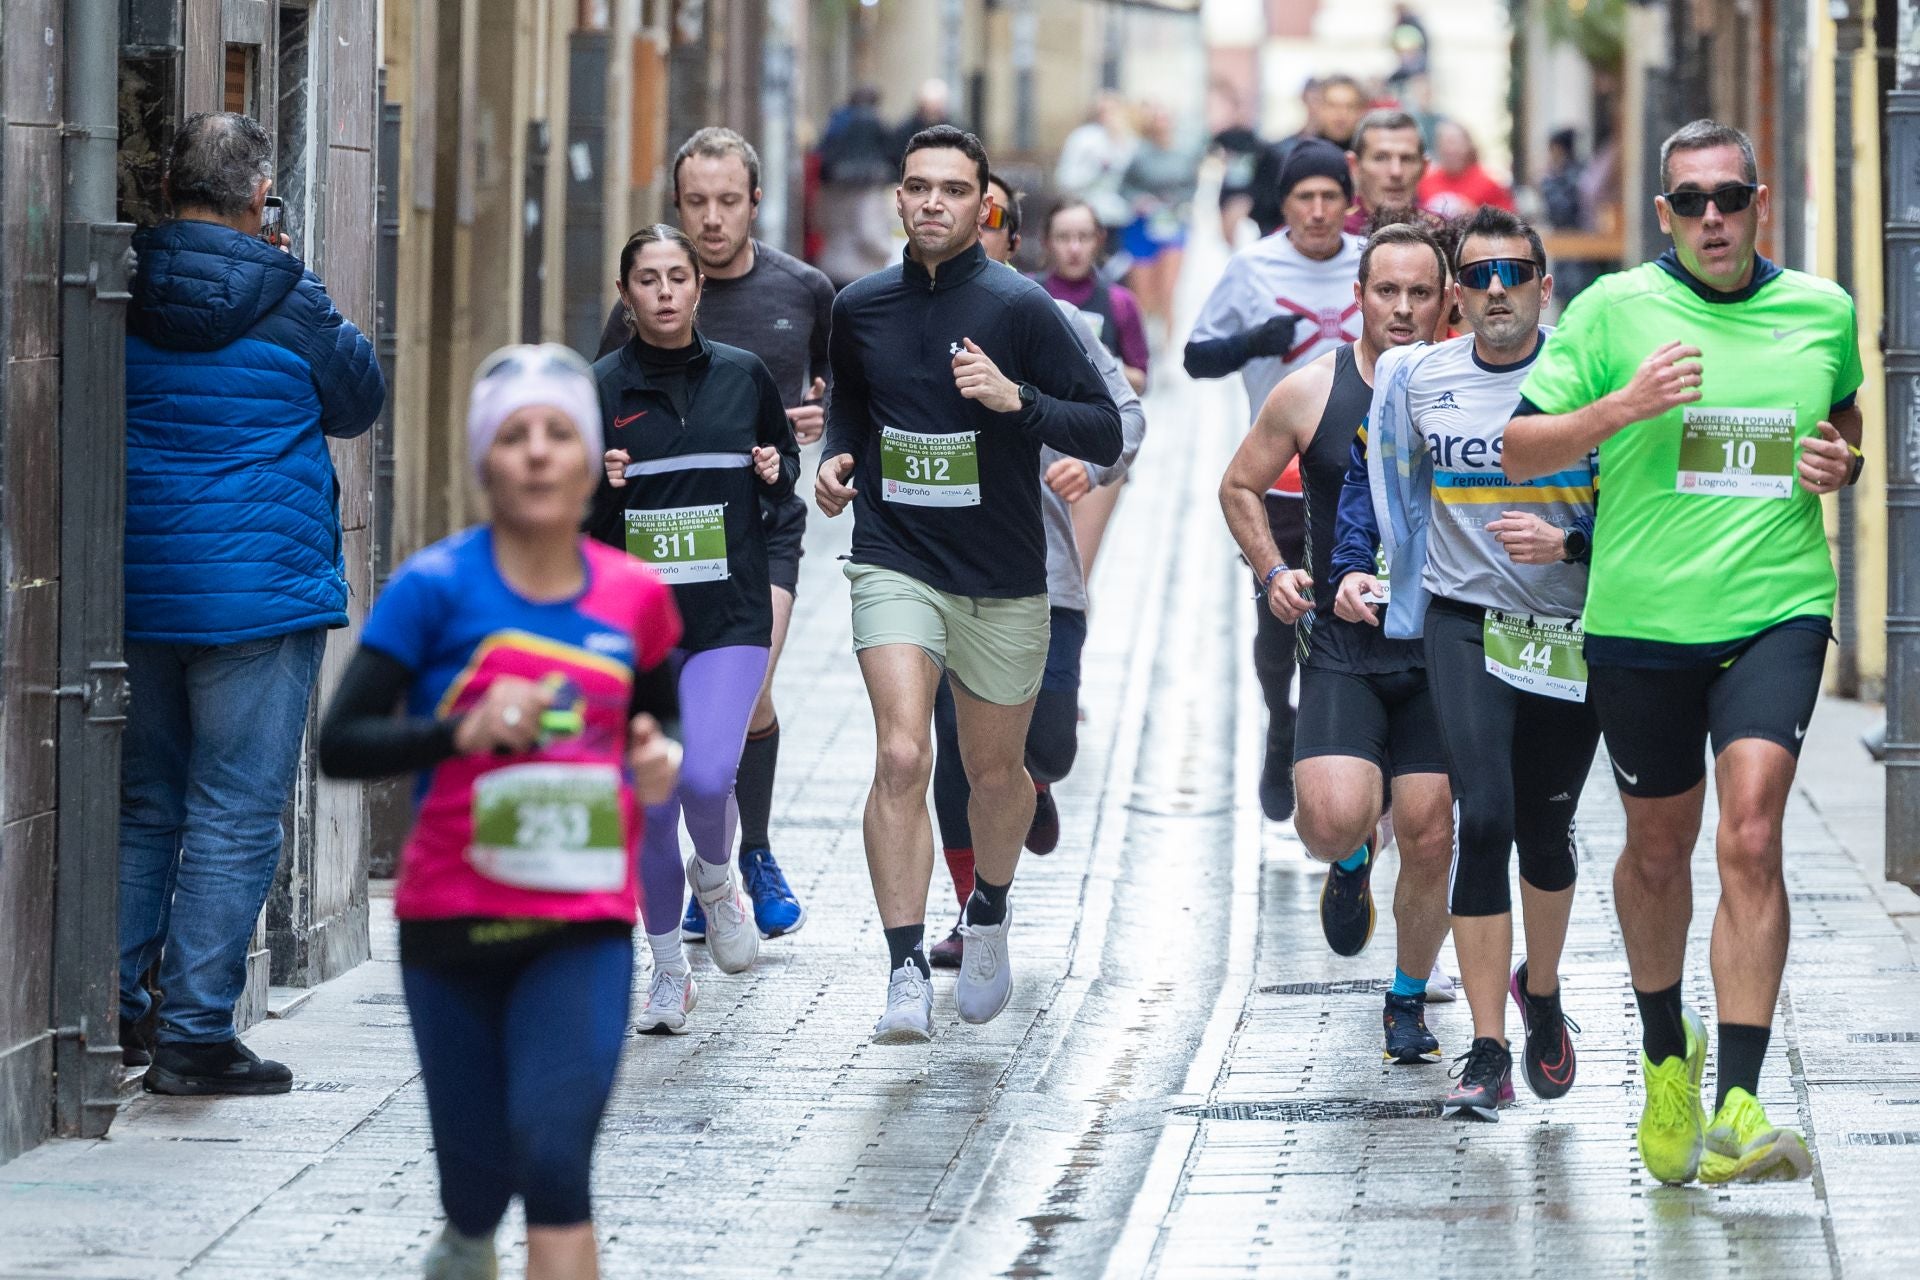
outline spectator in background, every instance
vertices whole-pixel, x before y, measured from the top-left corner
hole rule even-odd
[[[952,122],[951,89],[944,80],[936,77],[924,80],[917,91],[914,111],[896,128],[890,158],[892,171],[898,174],[908,143],[921,130]]]
[[[1563,127],[1550,135],[1548,142],[1548,158],[1546,172],[1540,183],[1540,193],[1544,207],[1546,224],[1555,229],[1587,229],[1590,225],[1585,213],[1580,182],[1584,170],[1577,156],[1575,130]]]
[[[1299,133],[1269,146],[1261,156],[1252,179],[1252,214],[1263,236],[1271,234],[1283,223],[1280,177],[1292,148],[1304,139],[1319,138],[1349,150],[1358,123],[1367,110],[1368,98],[1360,83],[1350,75],[1336,74],[1308,82],[1302,93],[1307,122]]]
[[[1121,181],[1121,193],[1135,215],[1123,233],[1123,247],[1132,260],[1126,281],[1138,297],[1148,322],[1158,327],[1161,342],[1170,338],[1173,296],[1184,253],[1187,220],[1196,182],[1196,157],[1175,143],[1171,118],[1163,106],[1149,102],[1139,110],[1140,142]]]
[[[1455,121],[1441,121],[1434,128],[1434,155],[1437,165],[1429,170],[1418,186],[1418,197],[1422,206],[1446,218],[1468,217],[1483,205],[1489,204],[1512,211],[1515,207],[1511,190],[1488,174],[1479,163],[1476,145],[1466,129]]]
[[[1137,142],[1130,127],[1124,102],[1115,94],[1101,94],[1088,121],[1075,128],[1064,141],[1054,175],[1054,184],[1061,196],[1085,201],[1098,215],[1109,256],[1119,251],[1122,230],[1132,221],[1133,211],[1121,192],[1121,182],[1128,169]],[[1124,271],[1124,260],[1115,267]]]
[[[890,264],[898,256],[897,221],[890,193],[898,171],[892,156],[894,141],[878,114],[878,93],[874,88],[857,88],[847,104],[836,110],[819,145],[820,183],[815,209],[824,242],[815,264],[837,288]]]
[[[1408,4],[1400,3],[1395,6],[1395,22],[1389,37],[1389,43],[1397,60],[1397,65],[1387,78],[1388,90],[1397,96],[1405,93],[1409,83],[1429,73],[1429,37],[1423,23]]]
[[[190,116],[173,141],[164,189],[173,217],[138,235],[126,354],[125,638],[131,701],[123,746],[120,833],[119,971],[122,1053],[130,1066],[152,1061],[143,1083],[149,1092],[186,1095],[286,1093],[293,1082],[288,1067],[260,1059],[238,1039],[233,1010],[246,982],[248,945],[277,867],[283,839],[281,819],[294,779],[327,630],[348,625],[338,488],[326,441],[365,433],[384,404],[385,386],[371,342],[337,312],[317,276],[260,230],[271,177],[272,140],[257,120],[220,112]],[[136,1029],[154,1008],[142,977],[158,961],[157,1043],[150,1048]]]

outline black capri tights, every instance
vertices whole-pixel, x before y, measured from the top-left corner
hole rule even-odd
[[[1521,880],[1548,893],[1572,887],[1578,875],[1573,833],[1576,808],[1599,741],[1599,725],[1590,705],[1522,691],[1486,672],[1483,639],[1484,611],[1436,598],[1427,612],[1424,639],[1430,689],[1448,759],[1455,806],[1454,851],[1448,894],[1450,912],[1459,916],[1490,916],[1511,912],[1508,851],[1517,847]]]

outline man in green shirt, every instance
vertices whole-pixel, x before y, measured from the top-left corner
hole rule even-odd
[[[1674,242],[1658,261],[1602,278],[1574,300],[1521,390],[1523,398],[1505,437],[1503,468],[1516,480],[1552,473],[1599,449],[1599,498],[1585,626],[1591,693],[1622,793],[1628,833],[1613,885],[1641,1019],[1646,1090],[1638,1143],[1647,1170],[1666,1183],[1807,1177],[1811,1162],[1800,1134],[1771,1126],[1755,1096],[1788,948],[1789,910],[1782,872],[1782,822],[1802,740],[1819,695],[1836,586],[1818,497],[1858,480],[1861,418],[1854,397],[1862,380],[1852,300],[1834,284],[1776,266],[1754,251],[1770,203],[1748,138],[1738,130],[1703,119],[1682,127],[1663,144],[1659,220]],[[1692,898],[1690,860],[1702,820],[1707,744],[1712,743],[1719,810],[1717,855],[1722,891],[1713,931],[1712,962],[1719,1021],[1718,1099],[1709,1121],[1698,1096],[1706,1049],[1705,1024],[1680,998]]]

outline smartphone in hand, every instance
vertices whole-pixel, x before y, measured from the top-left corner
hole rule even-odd
[[[265,198],[260,233],[261,238],[269,244],[281,248],[281,237],[288,234],[285,216],[284,198],[269,195]]]

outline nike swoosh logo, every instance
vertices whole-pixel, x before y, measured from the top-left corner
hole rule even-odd
[[[1614,765],[1616,772],[1628,785],[1638,785],[1638,779],[1637,775],[1629,773],[1616,762]]]
[[[641,411],[625,417],[616,416],[613,420],[613,424],[617,429],[623,428],[645,416],[648,411]]]
[[[1549,1064],[1542,1060],[1541,1067],[1542,1072],[1553,1084],[1564,1086],[1570,1082],[1573,1072],[1573,1064],[1571,1060],[1570,1045],[1566,1042],[1564,1030],[1558,1063]]]
[[[1807,325],[1803,325],[1790,329],[1784,329],[1774,328],[1772,331],[1773,340],[1777,342],[1783,340],[1788,337],[1805,329]]]
[[[1796,724],[1794,731],[1795,740],[1801,740],[1805,737],[1806,727],[1801,725]]]

